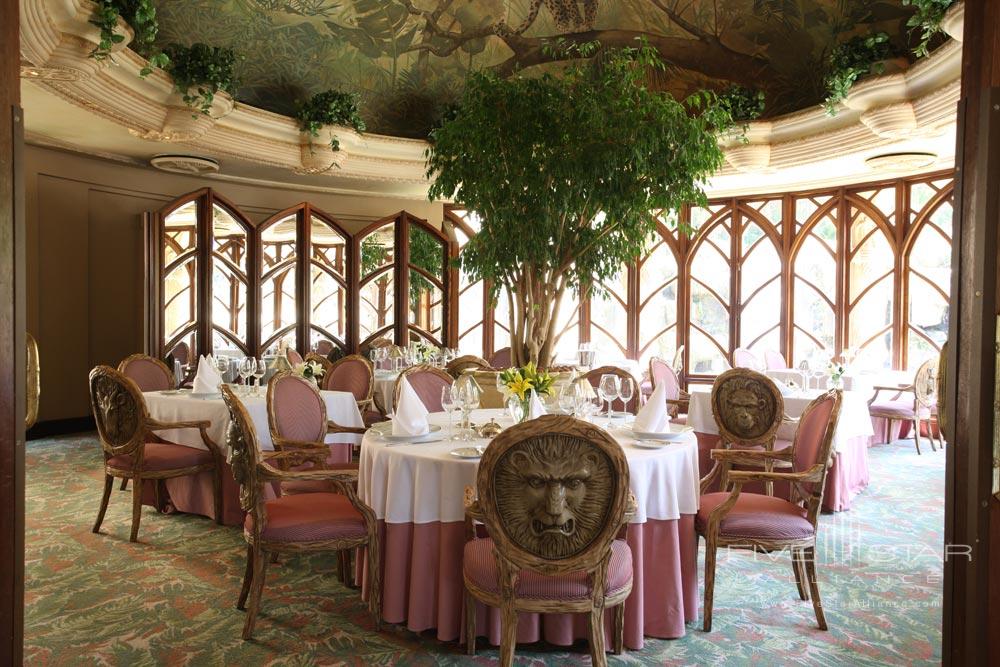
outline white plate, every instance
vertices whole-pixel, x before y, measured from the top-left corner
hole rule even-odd
[[[633,445],[640,448],[651,449],[661,449],[669,447],[678,443],[678,441],[648,440],[635,440]]]
[[[416,435],[393,435],[391,431],[391,422],[388,427],[378,431],[382,437],[391,442],[411,442],[415,443],[437,439],[436,434],[441,431],[441,426],[437,425],[429,425],[429,429],[427,433]]]
[[[661,433],[640,431],[628,426],[627,429],[637,440],[652,440],[668,442],[681,440],[683,435],[694,430],[691,426],[670,424],[670,431]]]
[[[462,459],[479,459],[483,454],[483,449],[476,447],[463,447],[454,449],[450,453],[450,455]]]
[[[164,390],[158,391],[162,395],[176,395],[181,393],[181,390],[177,389],[173,389],[169,390]]]

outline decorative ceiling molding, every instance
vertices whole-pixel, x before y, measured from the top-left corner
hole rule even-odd
[[[138,73],[146,61],[126,47],[132,33],[122,24],[127,37],[107,60],[97,61],[88,56],[99,40],[99,30],[89,22],[96,5],[89,0],[21,0],[22,76],[73,105],[116,124],[135,137],[151,142],[145,159],[179,145],[216,159],[221,157],[281,169],[288,175],[288,185],[294,185],[297,177],[318,175],[399,184],[412,191],[414,185],[427,186],[424,141],[356,132],[348,128],[332,128],[340,142],[340,152],[330,150],[328,134],[316,139],[302,134],[294,119],[234,102],[224,94],[218,95],[210,115],[194,113],[184,105],[167,75],[158,70],[143,80]],[[939,136],[953,130],[960,89],[961,42],[951,40],[907,70],[858,82],[833,118],[817,107],[766,121],[748,123],[745,141],[728,136],[721,139],[729,163],[712,181],[759,173],[771,175],[857,154],[858,178],[870,178],[863,160],[875,150],[890,148],[894,141],[922,136]],[[964,12],[961,3],[950,10],[943,26],[950,35],[960,35]],[[785,182],[788,187],[807,186],[800,176]]]

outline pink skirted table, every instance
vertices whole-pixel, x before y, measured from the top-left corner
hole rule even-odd
[[[384,572],[383,619],[419,633],[435,627],[438,640],[451,641],[461,640],[463,592],[462,559],[465,536],[463,499],[466,486],[474,487],[478,459],[459,459],[449,453],[461,445],[487,446],[485,439],[467,443],[445,440],[419,444],[393,444],[369,430],[361,445],[359,496],[372,507],[379,521]],[[685,635],[685,624],[698,619],[697,540],[693,524],[699,501],[698,445],[692,432],[680,441],[657,449],[640,449],[626,431],[617,425],[610,432],[623,446],[629,462],[631,487],[640,510],[627,528],[626,540],[633,552],[634,588],[625,603],[625,645],[632,650],[642,649],[644,636],[673,639]],[[556,645],[567,645],[587,636],[587,616],[567,614],[521,614],[518,630],[519,644],[543,640]],[[486,636],[493,645],[500,645],[500,610],[477,605],[477,636]],[[511,422],[497,410],[477,410],[472,413],[473,423],[483,423],[495,416],[504,427]],[[442,425],[447,433],[447,415],[430,414],[431,423]],[[358,559],[364,595],[368,594],[363,559]],[[611,614],[605,617],[610,642]]]
[[[229,413],[220,395],[205,398],[195,397],[189,392],[153,392],[143,393],[151,417],[159,421],[168,422],[206,420],[212,424],[207,433],[225,452],[226,446],[226,432],[230,422]],[[170,503],[178,511],[214,517],[212,471],[196,475],[163,480]],[[338,391],[321,391],[327,407],[327,418],[347,427],[365,427],[353,393]],[[238,489],[227,462],[222,473],[223,518],[224,525],[243,525],[244,515],[239,506]],[[256,428],[261,449],[267,451],[273,450],[268,424],[266,401],[262,391],[260,396],[240,396]],[[330,463],[350,462],[353,446],[360,442],[360,436],[352,434],[331,434],[326,438],[331,447]],[[158,436],[170,442],[201,449],[206,448],[197,429],[183,429],[156,432]],[[143,503],[155,507],[153,480],[146,480],[144,484]]]
[[[870,479],[868,451],[874,432],[868,410],[866,392],[845,391],[841,410],[834,434],[834,459],[828,474],[823,500],[823,509],[827,511],[842,511],[850,509],[853,498],[867,487]],[[713,464],[710,457],[711,449],[719,447],[720,438],[711,410],[710,387],[692,387],[687,424],[694,428],[698,438],[701,469],[706,475]],[[789,417],[798,418],[819,391],[808,391],[803,394],[783,395],[785,412]],[[796,424],[783,424],[777,432],[778,447],[793,441]],[[774,486],[775,495],[788,498],[788,484],[777,482]],[[763,485],[746,485],[746,491],[763,493]]]

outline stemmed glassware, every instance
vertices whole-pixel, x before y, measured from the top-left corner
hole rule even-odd
[[[453,414],[458,404],[455,385],[451,384],[443,387],[441,391],[441,405],[443,410],[448,413],[449,423],[448,439],[454,440],[458,439],[454,432],[453,425]]]
[[[480,399],[480,390],[474,381],[470,378],[464,378],[465,382],[457,382],[457,402],[461,409],[462,413],[462,440],[467,441],[472,440],[472,430],[470,424],[470,414],[472,410],[479,407]]]
[[[577,396],[577,384],[571,381],[564,384],[559,393],[558,400],[558,404],[561,410],[566,414],[575,414],[578,401]]]
[[[216,369],[219,373],[222,378],[223,382],[225,382],[225,377],[228,371],[230,366],[229,362],[229,358],[224,356],[216,356],[214,359],[214,364]]]
[[[255,359],[255,366],[253,376],[256,380],[255,395],[259,396],[261,392],[261,383],[267,372],[267,366],[266,362],[263,358]]]
[[[238,368],[238,374],[243,381],[244,387],[243,394],[247,395],[249,391],[248,382],[249,377],[254,375],[256,368],[256,363],[254,359],[249,357],[245,357],[240,362]]]
[[[608,421],[608,428],[610,428],[612,419],[612,402],[619,397],[620,389],[620,382],[618,376],[613,374],[603,374],[600,379],[598,387],[598,392],[601,400],[606,401],[608,405],[607,411]]]
[[[620,382],[618,397],[623,401],[623,409],[628,410],[630,401],[633,399],[635,386],[633,381],[624,380]]]

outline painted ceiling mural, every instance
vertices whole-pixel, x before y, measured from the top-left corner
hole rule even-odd
[[[701,87],[721,88],[732,82],[765,90],[768,100],[767,117],[796,110],[821,102],[824,57],[834,45],[854,35],[883,30],[893,36],[902,51],[908,33],[905,23],[913,10],[896,0],[262,0],[156,0],[161,44],[201,42],[234,48],[241,57],[239,101],[288,115],[311,94],[331,87],[359,92],[369,132],[424,139],[447,103],[456,100],[467,72],[488,67],[506,74],[520,69],[531,72],[554,66],[552,50],[542,47],[556,38],[579,42],[597,40],[606,45],[634,45],[636,37],[645,37],[670,65],[656,77],[655,86],[681,96]]]

